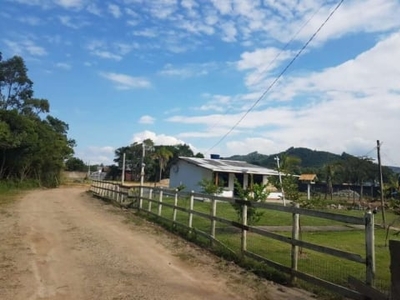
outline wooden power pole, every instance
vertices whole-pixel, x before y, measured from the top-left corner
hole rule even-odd
[[[381,200],[381,204],[382,216],[383,227],[386,228],[385,205],[384,200],[383,181],[382,167],[381,162],[380,151],[380,147],[381,145],[379,140],[377,140],[377,155],[379,170],[380,189]]]

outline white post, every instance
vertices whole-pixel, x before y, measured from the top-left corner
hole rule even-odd
[[[216,211],[217,201],[214,199],[216,198],[212,196],[211,201],[211,218],[212,216],[211,225],[211,238],[212,236],[211,242],[215,239],[216,223],[215,219],[214,219],[216,215]]]
[[[149,199],[153,200],[151,199],[153,199],[153,190],[151,187],[149,190],[149,196],[148,194]],[[150,201],[148,203],[148,211],[151,212],[152,206],[152,201]]]
[[[366,251],[366,284],[370,286],[374,286],[375,274],[376,269],[375,264],[375,247],[374,224],[374,214],[369,209],[365,214],[365,229]]]
[[[174,204],[173,211],[173,222],[176,222],[177,210],[176,208],[178,204],[178,189],[176,189],[175,192]]]
[[[311,187],[311,183],[307,183],[307,199],[310,200],[310,196],[311,192],[310,194]]]
[[[127,154],[123,153],[123,157],[122,168],[121,180],[121,184],[123,185],[125,180],[125,163],[126,155]]]
[[[146,144],[142,143],[142,151],[141,166],[140,183],[140,188],[139,205],[139,209],[143,209],[142,208],[143,199],[142,201],[143,195],[144,175],[145,175],[144,171],[145,163],[144,165],[145,149],[145,145]]]
[[[192,209],[193,211],[194,205],[194,191],[191,191],[190,201],[189,208],[190,212],[189,213],[189,225],[188,223],[189,228],[192,228],[193,216]]]
[[[300,229],[299,214],[297,213],[293,213],[292,216],[292,241],[298,240],[299,238],[299,227]],[[298,267],[298,246],[297,246],[292,243],[291,248],[291,270],[293,271],[297,271]],[[296,279],[295,275],[292,272],[291,277],[291,284],[295,283]],[[297,202],[295,205],[294,203],[294,207],[298,209],[299,205]]]
[[[247,249],[247,230],[244,228],[242,228],[241,245],[241,250],[242,256],[244,256]],[[247,227],[247,205],[244,201],[244,203],[240,205],[242,205],[242,225],[245,227]]]
[[[162,212],[162,208],[163,196],[163,192],[162,188],[160,188],[159,195],[158,211],[158,216],[161,216]]]

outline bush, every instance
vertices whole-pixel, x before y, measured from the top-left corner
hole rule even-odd
[[[237,182],[235,182],[236,188],[238,191],[239,197],[240,199],[255,202],[265,201],[269,193],[266,191],[266,185],[259,184],[255,184],[245,189]],[[253,225],[259,222],[264,213],[251,206],[248,206],[247,211],[247,225]],[[238,221],[242,223],[243,209],[243,204],[233,203],[232,205],[236,212],[237,213]]]

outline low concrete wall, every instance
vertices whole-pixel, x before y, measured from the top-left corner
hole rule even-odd
[[[83,172],[65,171],[63,173],[64,178],[68,180],[82,180],[86,178],[87,176],[87,172]]]

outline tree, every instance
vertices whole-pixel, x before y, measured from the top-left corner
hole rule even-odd
[[[0,59],[0,180],[16,180],[20,181],[31,180],[36,180],[39,184],[51,187],[60,184],[60,173],[64,166],[64,162],[72,155],[75,141],[67,138],[68,124],[49,115],[42,119],[40,115],[49,113],[49,102],[44,99],[33,98],[33,82],[29,79],[24,61],[21,57],[15,56],[12,58],[4,61]]]
[[[333,182],[335,177],[338,170],[341,170],[342,167],[340,163],[336,162],[337,163],[332,163],[326,164],[323,168],[323,174],[325,178],[326,185],[325,200],[327,199],[327,195],[329,194],[332,201],[333,197]]]
[[[268,197],[268,193],[266,189],[268,185],[260,184],[253,184],[244,189],[239,182],[236,181],[235,184],[240,199],[255,202],[265,201]],[[248,225],[253,225],[257,223],[260,219],[264,213],[264,212],[258,210],[251,205],[247,207],[247,221]],[[236,212],[239,221],[242,221],[243,215],[243,204],[233,203],[232,205]]]
[[[163,180],[162,179],[162,173],[164,170],[169,160],[173,155],[173,153],[165,147],[164,146],[160,146],[156,148],[153,154],[153,157],[158,161],[159,167],[159,181]]]
[[[23,57],[15,56],[10,59],[4,61],[0,61],[0,109],[7,110],[16,109],[17,111],[26,115],[37,115],[40,113],[49,113],[49,104],[47,100],[33,98],[33,83],[29,78],[27,74],[27,69],[22,58]]]
[[[222,193],[223,189],[223,182],[219,182],[218,186],[212,179],[203,178],[198,184],[202,189],[202,192],[209,195],[216,195]]]
[[[72,157],[66,160],[65,165],[67,171],[78,171],[83,172],[87,170],[87,167],[85,163],[81,159],[74,157]]]

